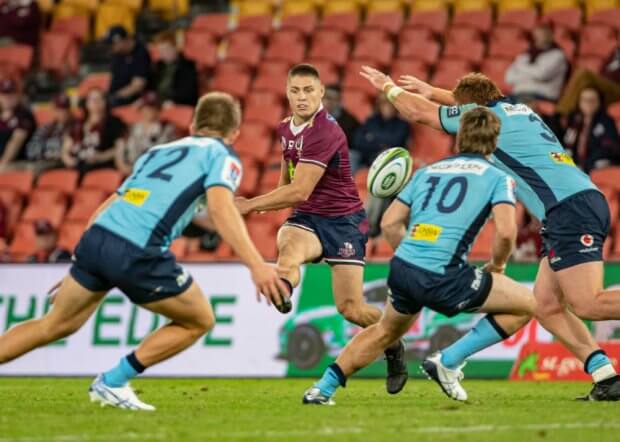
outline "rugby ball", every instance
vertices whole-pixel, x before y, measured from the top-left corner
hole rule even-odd
[[[413,166],[413,161],[408,151],[401,147],[395,147],[386,150],[379,155],[372,164],[369,170],[367,181],[367,188],[370,194],[379,198],[388,198],[394,196],[402,190],[411,178]]]

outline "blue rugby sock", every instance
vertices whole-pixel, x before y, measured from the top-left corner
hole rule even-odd
[[[145,370],[145,368],[137,359],[134,352],[122,358],[118,364],[118,365],[103,374],[103,381],[105,385],[114,388],[122,387],[129,381]]]
[[[315,387],[319,388],[322,394],[328,397],[332,397],[338,387],[346,385],[346,377],[338,365],[335,363],[329,366],[324,373],[322,377],[319,381],[314,384]]]
[[[594,382],[600,382],[615,376],[617,375],[606,353],[602,350],[597,350],[590,354],[586,360],[584,366],[584,370],[593,377]]]
[[[461,365],[465,360],[469,356],[507,338],[508,336],[495,321],[492,315],[488,315],[477,323],[475,327],[458,340],[448,347],[441,351],[442,356],[441,361],[443,365],[450,369],[455,369]]]

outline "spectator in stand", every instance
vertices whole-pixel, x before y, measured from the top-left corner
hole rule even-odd
[[[570,79],[560,100],[557,106],[556,111],[564,115],[566,115],[575,110],[578,104],[580,92],[585,88],[590,87],[594,87],[602,92],[605,100],[605,106],[620,100],[620,28],[616,34],[616,46],[607,58],[602,64],[599,74],[586,69],[577,69]]]
[[[146,89],[150,68],[150,56],[148,50],[142,42],[128,34],[124,27],[116,25],[110,28],[104,40],[111,48],[113,56],[110,68],[111,76],[109,91],[111,107],[129,104],[139,98]]]
[[[569,115],[565,131],[563,137],[563,141],[566,148],[571,151],[575,163],[587,173],[595,169],[619,163],[620,157],[620,138],[614,121],[606,110],[601,92],[595,88],[589,87],[581,91],[577,110]]]
[[[8,78],[0,80],[0,171],[27,167],[25,146],[36,128],[36,123],[33,115],[29,109],[23,105],[20,91],[16,82]]]
[[[323,103],[328,113],[333,116],[341,127],[347,139],[350,149],[353,146],[355,133],[360,124],[357,119],[342,106],[341,97],[341,90],[340,86],[336,84],[326,86],[325,90],[325,94],[323,98]]]
[[[116,149],[116,166],[119,171],[126,175],[131,174],[132,168],[135,161],[146,151],[152,146],[169,142],[175,137],[175,127],[160,120],[161,101],[155,92],[147,92],[140,101],[140,106],[141,120],[131,127],[128,138],[119,140]]]
[[[29,45],[35,48],[38,44],[39,32],[41,28],[41,16],[38,4],[36,0],[0,0],[0,40],[9,43],[16,43]]]
[[[40,263],[46,263],[67,262],[71,262],[71,252],[57,246],[57,233],[49,221],[45,219],[39,219],[34,222],[36,249],[35,253],[27,258],[27,262]]]
[[[516,247],[512,257],[514,261],[523,262],[537,262],[540,258],[542,250],[542,238],[540,234],[541,225],[539,221],[532,217],[526,212],[524,225],[519,230],[517,236]]]
[[[396,110],[384,94],[380,94],[377,98],[375,106],[376,110],[356,131],[353,144],[350,148],[351,162],[353,173],[363,167],[369,167],[377,156],[385,149],[399,146],[407,148],[411,135],[411,129],[410,124],[399,117]]]
[[[198,83],[196,66],[193,61],[187,59],[178,51],[176,36],[175,32],[170,30],[158,34],[155,38],[158,60],[154,67],[152,79],[152,88],[160,95],[165,107],[174,104],[195,106],[198,99]]]
[[[104,92],[100,89],[94,88],[87,93],[83,107],[84,116],[83,120],[74,125],[69,136],[65,137],[61,156],[65,167],[76,168],[82,173],[98,168],[114,167],[114,162],[117,143],[125,136],[126,127],[122,121],[110,113]]]
[[[63,166],[62,157],[62,148],[64,139],[69,135],[72,128],[76,124],[71,112],[71,104],[68,96],[63,93],[55,97],[53,101],[53,119],[50,123],[38,128],[26,146],[26,153],[28,160],[32,163],[32,168],[37,175],[41,172],[46,170]]]
[[[521,102],[536,99],[552,101],[557,101],[562,90],[569,67],[567,59],[563,51],[554,41],[552,28],[547,25],[540,25],[532,31],[530,47],[526,52],[516,57],[506,73],[506,83],[513,85],[513,93],[516,99]]]

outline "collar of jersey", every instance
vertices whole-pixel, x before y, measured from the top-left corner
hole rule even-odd
[[[294,116],[291,116],[290,125],[289,127],[292,133],[296,135],[302,132],[306,127],[311,126],[316,116],[319,113],[323,110],[323,107],[322,102],[317,110],[307,122],[305,122],[298,126],[294,124]]]

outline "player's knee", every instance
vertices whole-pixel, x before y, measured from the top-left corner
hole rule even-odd
[[[535,306],[534,315],[539,322],[543,323],[554,316],[563,313],[564,307],[560,303],[555,300],[543,299],[538,299]]]
[[[44,329],[44,333],[48,338],[49,342],[53,342],[71,335],[78,331],[81,326],[80,322],[73,320],[63,320],[61,321],[48,318],[41,319],[42,325]]]
[[[200,338],[205,334],[212,330],[215,325],[215,319],[212,312],[206,308],[196,319],[195,324],[192,325],[191,329],[192,333],[196,339]]]
[[[358,303],[352,300],[345,300],[337,303],[337,309],[340,314],[346,319],[351,322],[357,324],[359,321],[359,317],[361,313],[361,310]]]

